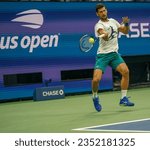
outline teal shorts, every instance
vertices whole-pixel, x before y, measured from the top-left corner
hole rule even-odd
[[[115,52],[110,52],[112,53],[104,54],[98,54],[96,58],[96,60],[95,69],[99,69],[102,70],[103,74],[104,73],[107,66],[110,66],[114,69],[116,69],[119,64],[124,63],[124,61],[122,57],[120,56],[121,55]]]

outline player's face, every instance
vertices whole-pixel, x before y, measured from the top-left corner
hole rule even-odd
[[[99,15],[100,19],[105,21],[106,19],[107,21],[107,10],[104,6],[103,8],[97,10],[99,11],[96,13],[98,17]]]

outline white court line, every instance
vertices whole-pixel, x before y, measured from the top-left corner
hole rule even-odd
[[[144,118],[146,119],[142,119],[129,121],[120,122],[108,124],[100,125],[88,127],[79,128],[75,129],[73,129],[71,130],[82,131],[80,130],[85,131],[100,131],[115,132],[144,132],[142,133],[147,132],[145,133],[149,132],[150,132],[150,131],[146,131],[136,130],[105,130],[101,129],[103,130],[99,129],[90,129],[93,128],[102,127],[114,125],[122,124],[129,123],[138,122],[150,120],[150,118]]]

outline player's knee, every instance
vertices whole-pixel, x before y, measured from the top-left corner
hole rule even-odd
[[[127,68],[123,70],[122,75],[125,76],[129,76],[129,69]]]
[[[93,83],[99,83],[100,81],[100,79],[98,78],[93,78],[92,82],[93,80]]]

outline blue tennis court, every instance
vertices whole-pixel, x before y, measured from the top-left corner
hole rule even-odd
[[[136,120],[124,122],[120,122],[116,123],[108,124],[97,126],[83,128],[77,129],[74,130],[78,130],[93,131],[106,131],[111,132],[109,131],[116,132],[150,132],[150,118],[148,118],[146,119]]]

